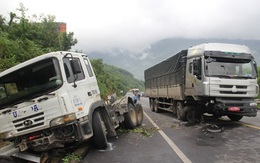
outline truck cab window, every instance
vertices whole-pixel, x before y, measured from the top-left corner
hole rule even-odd
[[[192,73],[192,62],[190,62],[189,65],[189,73]]]
[[[201,69],[201,58],[196,58],[198,59],[194,59],[193,62],[193,75],[197,76],[198,79],[201,79],[202,72]]]
[[[38,62],[28,65],[16,71],[12,72],[7,75],[1,77],[0,80],[0,108],[4,108],[5,106],[12,105],[18,103],[23,100],[29,100],[36,97],[40,96],[41,94],[48,93],[57,89],[62,86],[62,81],[57,59],[53,58],[48,58]]]
[[[88,73],[89,77],[92,77],[93,76],[93,72],[90,66],[89,59],[88,61],[85,57],[84,62],[85,63]]]
[[[247,59],[230,59],[220,58],[216,58],[211,62],[206,63],[207,68],[208,66],[208,72],[207,70],[205,76],[218,77],[237,78],[256,78],[256,71],[254,65],[252,61]]]

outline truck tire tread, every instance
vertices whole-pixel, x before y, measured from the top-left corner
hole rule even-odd
[[[107,139],[106,134],[104,121],[103,123],[100,113],[97,111],[96,110],[93,114],[93,122],[92,120],[93,124],[92,123],[93,127],[93,140],[94,140],[93,142],[96,148],[101,149],[105,149],[107,146]]]

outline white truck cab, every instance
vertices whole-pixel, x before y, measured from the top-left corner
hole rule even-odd
[[[44,151],[56,147],[62,147],[67,143],[84,141],[94,136],[94,140],[98,148],[106,148],[106,136],[116,136],[114,128],[125,119],[116,119],[115,115],[128,117],[128,111],[134,108],[133,102],[129,99],[125,100],[124,107],[116,108],[113,114],[108,110],[112,108],[107,106],[100,96],[100,92],[94,72],[89,59],[85,54],[60,51],[62,52],[53,52],[39,56],[20,64],[0,73],[0,131],[5,139],[14,142],[21,152],[30,149],[36,151]],[[132,123],[134,128],[136,125],[136,119],[128,118],[126,123]],[[114,116],[112,120],[110,114]]]

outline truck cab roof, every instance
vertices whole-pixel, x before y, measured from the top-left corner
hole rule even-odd
[[[193,46],[188,49],[188,53],[187,57],[189,58],[203,55],[205,51],[216,51],[230,53],[242,53],[251,54],[251,52],[249,48],[247,46],[243,45],[234,44],[218,43],[204,43],[199,45]]]
[[[52,57],[56,57],[58,58],[63,57],[67,54],[72,54],[72,56],[77,57],[79,57],[84,55],[86,54],[73,52],[65,51],[55,51],[57,52],[52,52],[41,55],[28,60],[12,67],[4,71],[0,72],[0,77],[5,75],[16,70],[31,64],[44,59]]]

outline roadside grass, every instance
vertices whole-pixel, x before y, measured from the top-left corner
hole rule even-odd
[[[117,132],[120,133],[130,133],[128,132],[134,133],[138,133],[144,135],[142,136],[150,137],[152,134],[152,132],[158,130],[157,128],[153,127],[137,127],[139,128],[131,129],[127,129],[121,128],[117,129]]]
[[[81,157],[73,153],[69,154],[62,159],[62,163],[77,163],[81,161]]]

